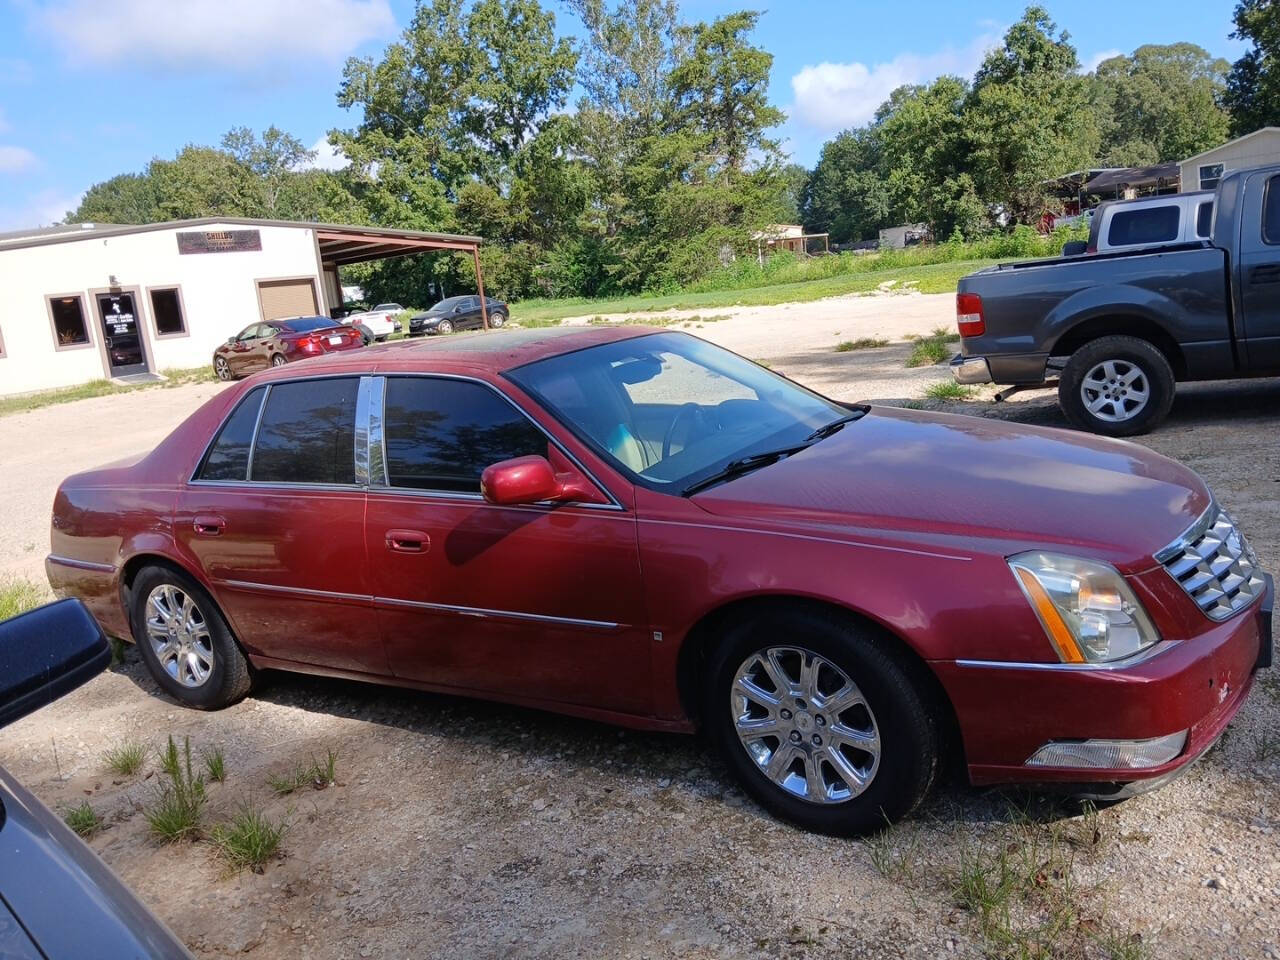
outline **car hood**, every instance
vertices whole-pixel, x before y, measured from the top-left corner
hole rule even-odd
[[[1072,432],[971,417],[877,407],[862,418],[794,456],[697,495],[693,502],[711,514],[765,520],[989,540],[1035,545],[1059,545],[1106,560],[1130,572],[1151,566],[1153,554],[1183,533],[1209,505],[1212,496],[1203,481],[1189,468],[1132,443]]]

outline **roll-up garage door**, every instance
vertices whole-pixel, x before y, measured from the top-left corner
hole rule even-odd
[[[258,281],[259,298],[264,321],[287,317],[317,315],[318,307],[314,283],[311,279]]]

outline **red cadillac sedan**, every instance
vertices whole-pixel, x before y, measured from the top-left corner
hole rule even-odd
[[[809,829],[856,835],[913,811],[946,761],[961,761],[972,783],[1054,782],[1113,797],[1158,784],[1202,754],[1219,736],[1270,659],[1272,585],[1232,520],[1193,471],[1136,445],[1081,434],[912,410],[840,405],[736,355],[683,333],[630,328],[508,331],[399,343],[289,364],[227,389],[191,416],[148,456],[67,478],[55,501],[47,573],[58,595],[82,597],[109,632],[135,641],[161,688],[192,708],[219,708],[246,696],[258,671],[276,668],[492,698],[641,728],[707,732],[748,792],[771,811]]]

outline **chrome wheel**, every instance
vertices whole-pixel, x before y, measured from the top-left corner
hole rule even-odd
[[[758,770],[790,795],[818,804],[839,804],[860,795],[870,785],[880,764],[881,744],[877,723],[864,696],[845,672],[824,657],[802,647],[771,647],[749,656],[737,670],[730,695],[731,717],[739,740]]]
[[[491,327],[496,328],[500,328],[506,323],[506,316],[500,312],[495,312],[489,316],[489,322]]]
[[[441,320],[437,327],[437,332],[443,334],[451,334],[453,331],[453,326],[450,320]]]
[[[221,357],[217,357],[214,362],[215,372],[220,380],[227,381],[231,379],[231,374],[229,366],[226,360]]]
[[[1081,382],[1080,391],[1085,408],[1093,416],[1102,421],[1116,423],[1127,421],[1135,417],[1145,409],[1151,396],[1151,385],[1145,371],[1131,361],[1117,359],[1100,362],[1090,369]]]
[[[278,354],[271,359],[271,366],[276,367],[285,365],[287,361],[284,355]]]
[[[171,677],[183,686],[193,688],[201,686],[209,678],[214,662],[213,646],[208,623],[193,598],[178,586],[163,583],[150,592],[146,607],[146,633],[160,666]]]

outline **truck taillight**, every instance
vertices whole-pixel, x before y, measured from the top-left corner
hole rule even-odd
[[[956,303],[958,329],[961,336],[966,338],[980,336],[985,333],[985,322],[981,297],[973,293],[958,293]]]

